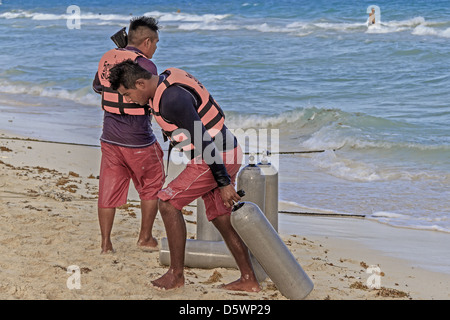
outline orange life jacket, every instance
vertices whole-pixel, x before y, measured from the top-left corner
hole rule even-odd
[[[220,132],[223,127],[225,117],[222,110],[207,90],[195,77],[183,70],[175,68],[170,68],[162,72],[168,75],[166,79],[158,85],[153,100],[152,107],[152,111],[154,118],[160,126],[163,132],[171,141],[173,146],[181,144],[177,147],[183,151],[194,150],[194,144],[189,142],[193,141],[194,137],[190,137],[191,141],[187,141],[189,138],[179,130],[175,132],[179,127],[165,119],[160,112],[160,100],[165,90],[170,86],[176,84],[189,89],[196,93],[197,97],[201,100],[197,108],[198,113],[202,123],[211,137],[213,138]]]
[[[117,114],[140,115],[150,115],[149,106],[143,106],[133,103],[128,103],[123,97],[123,96],[116,91],[112,90],[110,86],[110,82],[108,81],[109,71],[113,66],[125,60],[130,59],[134,61],[139,57],[147,58],[143,54],[129,50],[119,48],[115,48],[105,53],[101,59],[98,66],[98,77],[102,87],[102,101],[101,103],[102,107],[105,111]]]

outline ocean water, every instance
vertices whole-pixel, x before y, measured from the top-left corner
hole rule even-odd
[[[16,1],[0,0],[0,129],[44,140],[98,145],[102,122],[99,96],[92,91],[91,85],[101,54],[115,46],[109,37],[122,27],[127,27],[131,16],[148,15],[157,18],[161,26],[159,46],[153,59],[161,73],[167,67],[185,68],[199,78],[208,88],[225,111],[227,127],[245,133],[256,132],[261,141],[246,146],[246,151],[260,153],[265,147],[272,152],[271,159],[278,169],[280,177],[280,205],[288,211],[365,215],[369,219],[395,226],[450,233],[450,73],[450,9],[448,1],[261,1],[243,0],[221,1],[90,1],[82,0],[60,1]],[[367,28],[368,7],[378,5],[380,24]],[[264,130],[268,131],[269,146],[264,145]]]

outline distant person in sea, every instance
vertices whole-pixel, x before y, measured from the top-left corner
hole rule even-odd
[[[150,60],[155,52],[159,38],[158,32],[159,28],[158,23],[154,18],[142,16],[131,19],[127,36],[128,44],[125,48],[112,49],[104,54],[99,63],[98,70],[93,83],[94,91],[102,95],[102,107],[105,111],[103,121],[103,130],[101,138],[101,149],[102,153],[99,186],[98,213],[101,235],[101,253],[114,252],[111,235],[116,208],[125,204],[127,200],[130,180],[132,180],[141,200],[141,209],[142,217],[140,231],[137,242],[138,247],[149,250],[158,250],[158,244],[157,239],[153,237],[152,231],[155,218],[158,211],[157,193],[161,190],[165,179],[163,161],[163,152],[153,132],[149,107],[126,102],[118,92],[111,89],[110,84],[107,78],[111,67],[120,62],[127,59],[132,59],[148,72],[157,75],[156,65]]]
[[[151,283],[159,289],[172,289],[184,286],[184,262],[186,239],[186,225],[180,209],[200,197],[204,200],[207,218],[218,229],[236,261],[242,276],[237,280],[224,286],[225,289],[253,292],[261,290],[251,263],[248,249],[232,226],[230,218],[234,201],[239,201],[240,197],[235,190],[234,185],[235,179],[242,163],[242,151],[235,137],[224,124],[224,115],[222,110],[204,86],[194,77],[181,69],[169,68],[159,76],[155,76],[131,60],[127,60],[111,68],[110,77],[111,87],[121,93],[128,101],[143,105],[151,100],[155,119],[164,131],[174,147],[183,151],[191,160],[183,171],[162,190],[158,194],[160,211],[166,230],[170,254],[170,266],[166,273]]]
[[[375,8],[372,7],[371,12],[370,14],[369,12],[369,25],[372,25],[376,23],[375,18]]]

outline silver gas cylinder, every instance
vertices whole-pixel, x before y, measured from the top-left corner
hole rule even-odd
[[[264,153],[261,160],[258,165],[262,172],[265,177],[265,205],[263,211],[265,215],[276,231],[278,231],[278,219],[279,197],[278,171],[271,163],[267,156],[270,154],[268,153]]]
[[[241,169],[238,174],[237,181],[237,190],[245,190],[245,201],[253,202],[264,212],[265,208],[266,184],[266,178],[262,171],[258,165],[256,165],[255,157],[252,154],[249,158],[249,164]]]
[[[258,206],[251,202],[244,201],[236,204],[231,215],[231,224],[239,235],[267,274],[282,294],[289,299],[296,300],[303,299],[313,290],[314,284],[302,268]]]

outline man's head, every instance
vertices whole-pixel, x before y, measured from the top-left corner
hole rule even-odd
[[[152,77],[152,74],[143,68],[137,63],[129,59],[122,62],[110,69],[110,73],[108,78],[112,89],[119,92],[128,102],[132,102],[141,105],[146,105],[152,96],[149,81]]]
[[[157,20],[151,17],[142,16],[131,19],[128,34],[128,45],[135,47],[142,51],[150,60],[157,49],[157,44],[159,40],[158,29],[159,31],[159,26]]]

